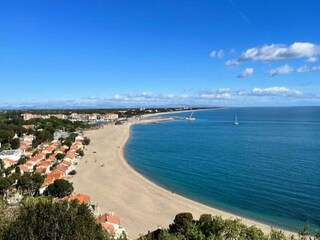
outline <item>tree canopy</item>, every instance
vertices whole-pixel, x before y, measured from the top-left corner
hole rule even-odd
[[[65,197],[69,195],[73,192],[74,189],[71,183],[66,180],[62,179],[58,179],[53,182],[55,183],[50,184],[47,189],[47,193],[46,194],[51,196],[61,198]]]
[[[314,237],[309,237],[309,231],[307,226],[301,230],[297,236],[286,236],[281,230],[271,229],[270,234],[264,234],[261,229],[254,226],[248,226],[244,224],[238,219],[223,219],[219,216],[213,216],[209,214],[204,214],[200,216],[199,220],[194,220],[191,213],[181,213],[177,214],[173,222],[168,228],[156,233],[149,233],[143,238],[146,240],[207,240],[205,239],[214,240],[293,240],[297,239],[302,240],[320,240],[320,232],[317,232]]]
[[[7,240],[18,240],[22,239],[39,240],[58,240],[62,239],[67,240],[89,240],[93,239],[98,240],[105,240],[110,238],[101,225],[96,223],[92,213],[86,204],[79,204],[76,200],[69,203],[65,201],[58,202],[54,202],[50,199],[41,197],[42,198],[30,198],[23,201],[16,214],[15,217],[7,217],[5,222],[0,220],[0,227],[2,227],[0,235],[0,239]],[[2,213],[11,210],[7,208],[3,211],[0,205],[0,218]]]
[[[32,196],[36,195],[40,187],[44,180],[40,173],[34,172],[36,173],[24,173],[18,180],[17,184],[17,188],[21,190],[24,195]]]

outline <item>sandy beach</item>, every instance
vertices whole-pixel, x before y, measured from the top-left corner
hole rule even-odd
[[[130,122],[123,125],[106,125],[103,129],[87,131],[86,134],[92,141],[85,151],[85,157],[79,161],[77,168],[77,173],[72,180],[76,193],[83,193],[91,195],[91,201],[99,204],[100,213],[108,212],[110,210],[114,211],[121,219],[121,225],[125,228],[130,239],[136,239],[140,234],[144,234],[151,230],[155,230],[159,226],[167,227],[173,220],[176,214],[182,212],[191,212],[196,219],[203,213],[210,213],[214,215],[220,215],[225,218],[241,218],[243,222],[249,225],[255,225],[260,228],[266,233],[270,231],[270,226],[247,219],[222,211],[212,208],[173,193],[162,188],[147,179],[135,171],[126,161],[123,154],[123,148],[130,135]]]

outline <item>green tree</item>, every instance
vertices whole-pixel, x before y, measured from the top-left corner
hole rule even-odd
[[[21,167],[17,166],[15,168],[15,173],[20,174],[21,174],[20,168]]]
[[[10,187],[10,183],[7,178],[3,177],[0,177],[0,195],[4,195],[9,188]]]
[[[23,165],[22,164],[26,163],[27,159],[25,156],[21,156],[17,164],[19,165]]]
[[[1,171],[4,167],[4,164],[2,159],[0,158],[0,173],[3,171]],[[0,177],[1,177],[1,176],[0,175]]]
[[[42,177],[40,173],[26,173],[22,175],[18,181],[17,186],[22,192],[24,195],[33,196],[37,194],[40,187],[43,182],[43,175]]]
[[[213,219],[211,214],[204,214],[202,215],[201,215],[197,224],[199,227],[199,228],[206,237],[208,237],[212,234],[213,224]]]
[[[75,170],[73,170],[69,172],[69,175],[76,175],[77,173],[77,171]]]
[[[66,154],[60,153],[59,153],[56,155],[56,159],[60,160],[64,158]]]
[[[93,215],[87,205],[73,201],[70,203],[64,201],[55,203],[48,199],[42,198],[34,198],[25,200],[19,209],[17,217],[14,221],[12,221],[4,234],[3,240],[16,240],[21,239],[44,240],[42,239],[59,240],[61,239],[66,240],[89,240],[93,239],[98,240],[104,240],[109,238],[106,232],[102,229],[101,225],[96,223]]]
[[[87,137],[84,137],[83,145],[84,144],[85,145],[89,145],[91,140]]]
[[[19,138],[15,138],[10,141],[10,145],[12,149],[18,149],[20,146],[20,142]]]
[[[179,233],[183,234],[187,232],[188,227],[192,224],[193,220],[193,217],[191,213],[180,213],[176,215],[172,225],[171,223],[170,227],[169,225],[169,232],[172,233]]]
[[[282,231],[278,230],[272,228],[270,233],[269,238],[271,240],[285,240],[286,238],[286,237]]]
[[[72,140],[70,138],[66,138],[63,143],[69,147],[72,145]]]
[[[73,192],[74,189],[71,183],[66,180],[62,179],[57,179],[59,180],[55,180],[54,183],[50,184],[47,189],[47,193],[46,194],[51,196],[61,198],[65,197],[69,195]]]
[[[8,208],[8,207],[2,199],[0,197],[0,239],[3,239],[5,232],[7,232],[10,225],[15,219],[15,218],[17,214],[17,209],[15,208]]]
[[[79,149],[75,152],[79,154],[79,156],[83,157],[84,155],[84,151],[80,149]]]
[[[14,132],[10,130],[0,130],[0,142],[3,143],[9,143],[14,136]]]

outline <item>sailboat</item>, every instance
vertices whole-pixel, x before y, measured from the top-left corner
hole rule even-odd
[[[239,123],[237,119],[237,117],[236,115],[233,123],[235,125],[239,125]]]
[[[194,112],[192,112],[188,118],[187,116],[186,120],[192,121],[196,119],[192,117],[192,116]]]

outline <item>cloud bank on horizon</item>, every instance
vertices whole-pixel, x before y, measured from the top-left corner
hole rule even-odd
[[[252,103],[259,99],[263,99],[261,106],[268,106],[269,102],[265,99],[274,100],[286,103],[285,105],[290,106],[294,105],[300,100],[304,100],[313,103],[320,103],[320,95],[305,93],[295,89],[282,86],[275,86],[266,88],[254,87],[248,90],[233,90],[229,88],[223,88],[208,90],[204,90],[194,91],[188,94],[160,94],[148,92],[121,94],[117,94],[111,97],[88,97],[77,99],[64,99],[52,101],[36,101],[26,102],[4,103],[0,104],[0,109],[13,108],[27,109],[30,108],[38,109],[45,108],[92,108],[121,107],[157,107],[161,106],[165,107],[184,106],[244,106],[260,106],[255,104],[248,104],[248,100]]]

